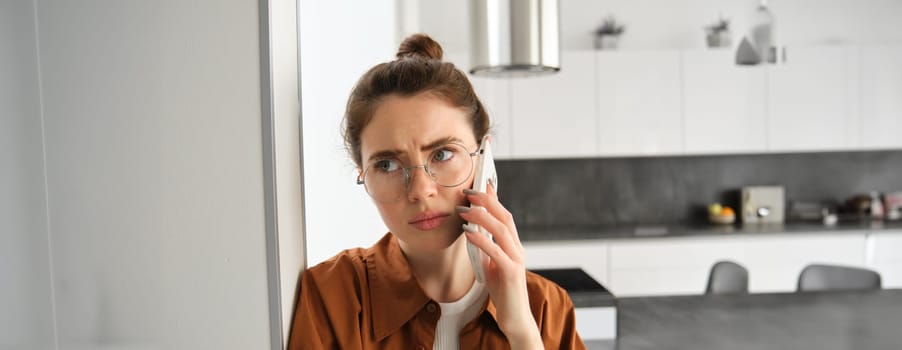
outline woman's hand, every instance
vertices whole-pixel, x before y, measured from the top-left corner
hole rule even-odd
[[[525,275],[524,252],[512,215],[498,200],[494,187],[490,184],[486,194],[467,189],[464,192],[471,204],[485,209],[460,210],[459,214],[464,220],[481,226],[493,235],[495,243],[489,238],[477,233],[464,230],[468,240],[479,248],[491,258],[489,262],[483,264],[486,279],[485,283],[496,309],[499,326],[511,343],[512,349],[535,349],[542,348],[542,342],[536,322],[531,313]]]

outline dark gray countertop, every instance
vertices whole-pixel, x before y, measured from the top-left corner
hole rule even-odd
[[[855,221],[853,222],[843,222],[833,226],[828,226],[814,222],[804,222],[780,224],[726,225],[703,224],[695,225],[678,224],[660,225],[629,225],[614,227],[567,227],[545,228],[517,228],[522,241],[548,241],[614,239],[704,236],[757,235],[764,234],[803,233],[845,233],[867,231],[902,230],[902,221]]]
[[[567,291],[575,307],[612,307],[615,305],[614,296],[603,286],[580,268],[561,268],[559,269],[529,269],[533,272],[554,282]]]
[[[836,292],[695,296],[637,297],[617,298],[618,322],[618,350],[669,349],[720,350],[773,349],[862,350],[875,349],[902,349],[902,289],[889,290]]]

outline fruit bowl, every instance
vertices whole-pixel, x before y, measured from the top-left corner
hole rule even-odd
[[[709,221],[715,224],[724,224],[722,225],[733,224],[735,221],[735,214],[731,214],[729,215],[709,215]]]

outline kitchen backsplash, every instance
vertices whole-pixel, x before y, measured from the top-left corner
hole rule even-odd
[[[705,221],[705,205],[716,201],[736,207],[739,202],[739,189],[744,186],[763,185],[784,185],[786,201],[842,201],[856,193],[902,191],[902,151],[887,151],[736,155],[631,158],[513,160],[497,160],[500,199],[513,214],[519,227],[532,229],[565,227],[578,228],[611,227],[625,225],[693,224]]]

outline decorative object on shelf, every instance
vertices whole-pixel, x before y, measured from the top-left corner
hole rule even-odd
[[[756,65],[760,64],[761,60],[760,56],[747,36],[743,37],[737,49],[736,60],[736,65]]]
[[[774,38],[774,27],[775,19],[767,4],[767,0],[760,0],[759,4],[753,16],[750,31],[742,40],[737,50],[736,60],[736,64],[741,65],[773,64],[777,62],[778,53]]]
[[[624,24],[618,22],[613,15],[608,15],[604,20],[602,24],[595,32],[595,48],[601,50],[614,49],[618,48],[620,35],[624,32],[625,28]]]
[[[884,208],[887,220],[897,220],[902,219],[902,191],[896,192],[888,193],[884,194]]]
[[[864,218],[868,216],[871,208],[871,198],[869,194],[857,194],[845,200],[845,205],[843,208],[845,213],[856,216],[858,218]]]
[[[876,219],[884,219],[884,208],[880,193],[876,191],[870,191],[871,200],[870,207],[870,212],[871,218]]]
[[[711,48],[730,47],[732,44],[732,35],[730,29],[730,24],[729,19],[720,16],[718,20],[710,25],[709,25],[704,28],[706,33],[706,42],[708,47]]]

